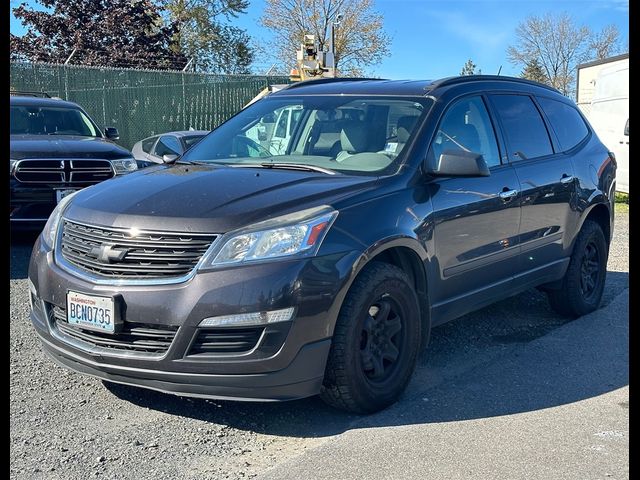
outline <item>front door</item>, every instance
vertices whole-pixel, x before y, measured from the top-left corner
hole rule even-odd
[[[435,324],[451,319],[487,304],[498,295],[505,292],[516,269],[516,264],[519,253],[518,234],[520,219],[520,187],[516,173],[511,165],[501,163],[495,132],[482,96],[470,96],[458,100],[445,112],[429,152],[429,161],[435,161],[443,151],[459,149],[482,154],[490,170],[490,176],[473,178],[443,178],[429,185],[434,213],[434,242],[436,265],[440,279],[429,287]]]

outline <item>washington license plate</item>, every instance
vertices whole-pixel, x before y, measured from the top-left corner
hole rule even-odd
[[[77,325],[83,328],[112,333],[115,331],[114,324],[114,319],[115,307],[113,298],[82,294],[78,292],[69,291],[67,295],[67,320],[69,324]]]

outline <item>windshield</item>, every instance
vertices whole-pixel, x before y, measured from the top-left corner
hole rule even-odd
[[[53,135],[70,135],[100,137],[101,133],[92,121],[79,109],[59,107],[19,106],[10,106],[10,134]]]
[[[253,104],[233,117],[191,148],[184,156],[184,160],[244,166],[270,164],[286,167],[287,164],[303,165],[345,173],[371,175],[389,174],[396,170],[402,160],[402,154],[422,116],[426,114],[432,100],[425,98],[326,96],[293,96],[265,98]]]

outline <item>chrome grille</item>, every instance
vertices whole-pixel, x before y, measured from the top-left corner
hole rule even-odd
[[[122,331],[113,334],[83,329],[77,326],[70,325],[67,321],[65,308],[49,304],[51,321],[62,335],[101,348],[157,355],[162,355],[168,350],[178,330],[178,326],[160,326],[140,323],[124,322]]]
[[[95,159],[25,159],[18,162],[15,168],[14,175],[17,180],[22,183],[52,183],[83,184],[85,185],[99,183],[116,175],[109,160]]]
[[[107,278],[153,278],[180,277],[190,273],[215,239],[217,235],[168,232],[135,231],[133,235],[128,230],[81,224],[64,220],[61,241],[61,251],[63,259],[88,272]]]

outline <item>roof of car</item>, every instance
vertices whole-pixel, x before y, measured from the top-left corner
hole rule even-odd
[[[203,135],[203,136],[208,134],[211,132],[208,130],[186,130],[182,131],[177,131],[167,132],[161,135],[168,134],[172,134],[178,137],[191,136]]]
[[[211,132],[208,130],[183,130],[179,131],[174,131],[164,132],[152,135],[139,141],[147,140],[148,138],[152,138],[161,136],[166,135],[172,135],[177,137],[198,136],[204,136],[209,134]]]
[[[436,80],[397,80],[362,78],[325,78],[294,83],[273,94],[278,96],[285,95],[316,94],[359,94],[405,96],[425,96],[441,87],[482,82],[497,82],[514,85],[528,85],[533,87],[544,88],[559,93],[556,89],[540,83],[516,77],[489,75],[471,75],[467,76],[448,77]]]
[[[76,103],[56,98],[46,98],[30,96],[10,95],[10,105],[31,106],[61,107],[77,109],[81,107]]]

